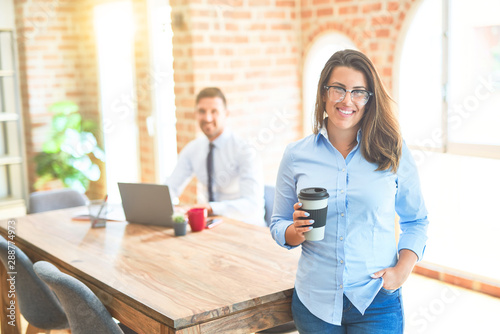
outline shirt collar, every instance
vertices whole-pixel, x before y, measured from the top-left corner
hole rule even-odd
[[[327,127],[328,117],[326,117],[323,122],[323,124],[320,130],[316,136],[316,143],[322,135],[326,140],[329,140],[328,135]],[[358,146],[361,141],[362,136],[362,132],[360,128],[357,132],[357,136],[356,136],[358,144],[355,146]]]
[[[230,132],[232,132],[228,129],[224,129],[222,133],[213,141],[212,142],[215,148],[216,147],[220,147],[229,139],[231,135]],[[206,141],[210,143],[210,142],[206,136],[205,135]]]

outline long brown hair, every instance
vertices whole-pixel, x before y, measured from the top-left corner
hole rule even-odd
[[[327,62],[322,70],[318,85],[315,109],[314,133],[318,134],[323,125],[325,109],[325,102],[323,102],[323,96],[328,93],[323,87],[327,85],[331,74],[335,67],[341,66],[348,67],[363,73],[367,81],[368,89],[374,93],[366,105],[364,115],[361,121],[362,138],[360,146],[363,155],[367,161],[377,163],[378,167],[377,170],[383,170],[392,169],[395,173],[398,167],[402,149],[402,138],[398,121],[393,109],[394,102],[385,89],[381,80],[373,64],[369,58],[359,51],[347,49],[334,53]]]

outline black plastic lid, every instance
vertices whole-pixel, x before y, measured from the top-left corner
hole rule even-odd
[[[310,187],[312,188],[305,188],[301,190],[298,196],[299,198],[307,200],[319,200],[329,198],[329,194],[325,188],[314,187]]]

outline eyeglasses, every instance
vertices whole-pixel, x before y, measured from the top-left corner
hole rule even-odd
[[[335,103],[343,101],[348,91],[351,95],[351,101],[356,104],[362,106],[366,104],[373,93],[365,90],[356,89],[352,90],[347,90],[342,87],[338,86],[326,86],[325,84],[324,88],[328,93],[329,100]]]

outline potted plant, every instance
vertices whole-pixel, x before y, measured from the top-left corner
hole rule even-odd
[[[79,112],[78,104],[70,101],[63,101],[52,104],[48,109],[53,115],[51,127],[51,137],[43,144],[42,151],[34,158],[37,165],[36,171],[39,177],[34,188],[39,189],[43,188],[45,184],[54,180],[60,180],[64,186],[72,188],[82,193],[84,193],[88,187],[90,181],[96,181],[100,178],[101,172],[99,166],[92,161],[92,159],[104,161],[104,152],[98,145],[93,132],[97,130],[97,124],[89,120],[83,120]]]
[[[174,213],[172,217],[173,221],[174,230],[175,236],[182,236],[186,235],[187,223],[186,219],[185,214],[179,213]]]

